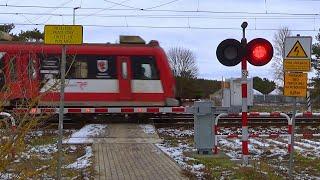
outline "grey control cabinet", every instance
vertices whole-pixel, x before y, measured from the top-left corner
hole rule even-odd
[[[213,143],[213,131],[212,131],[214,120],[213,106],[213,102],[209,101],[200,101],[194,103],[194,136],[195,148],[197,148],[199,154],[210,154],[212,153]]]

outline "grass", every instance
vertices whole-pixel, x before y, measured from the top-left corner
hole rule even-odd
[[[275,174],[274,175],[273,169],[266,163],[257,162],[253,162],[253,165],[248,167],[243,167],[238,164],[234,161],[232,161],[227,157],[216,157],[208,156],[200,157],[194,156],[195,160],[192,160],[188,162],[191,164],[201,164],[205,165],[206,169],[204,171],[206,175],[205,176],[206,179],[219,179],[223,177],[229,179],[253,179],[251,180],[258,179],[270,179],[274,180],[283,179]]]
[[[28,145],[26,149],[23,153],[18,155],[19,156],[18,161],[11,162],[6,168],[6,172],[9,172],[18,175],[22,179],[27,179],[31,177],[34,179],[42,179],[55,178],[56,174],[58,154],[57,152],[49,152],[51,153],[43,152],[42,153],[36,152],[28,152],[31,148],[43,145],[54,145],[57,141],[57,135],[53,133],[45,133],[41,136],[37,136],[29,137],[26,141]],[[85,146],[81,145],[77,145],[75,151],[71,149],[69,145],[63,145],[63,167],[74,162],[80,157],[85,154]],[[71,178],[79,179],[83,179],[85,176],[93,179],[94,173],[94,167],[90,166],[84,169],[72,169],[62,168],[62,176],[67,179],[73,179]]]
[[[192,157],[196,159],[197,160],[192,160],[188,162],[191,164],[204,164],[206,168],[206,178],[212,179],[216,179],[220,177],[221,177],[222,173],[228,171],[233,170],[236,164],[228,159],[223,157],[219,158],[207,157]]]
[[[205,173],[204,179],[219,179],[223,178],[228,179],[270,179],[275,180],[288,178],[288,174],[287,170],[288,166],[289,155],[282,156],[280,160],[278,156],[268,157],[268,154],[262,154],[258,160],[250,160],[251,167],[243,167],[238,163],[229,159],[228,157],[220,157],[204,156],[196,155],[191,152],[184,152],[184,156],[193,158],[195,160],[190,160],[186,162],[190,165],[199,164],[205,165],[205,169],[200,171]],[[307,177],[311,178],[320,176],[320,158],[313,155],[309,157],[304,154],[295,153],[294,161],[294,165],[295,175],[298,175],[300,177]],[[168,135],[164,135],[158,134],[172,147],[177,147],[181,143],[185,144],[186,143],[192,145],[193,143],[193,137],[173,137]],[[191,179],[198,179],[191,171],[187,169],[183,173]]]
[[[42,136],[40,137],[34,137],[34,138],[30,140],[30,144],[31,146],[35,146],[46,145],[55,143],[59,140],[58,139],[57,137],[46,136]]]
[[[301,154],[295,153],[294,162],[295,171],[297,172],[301,172],[303,171],[316,176],[320,176],[320,159],[318,158],[314,158],[302,156]]]

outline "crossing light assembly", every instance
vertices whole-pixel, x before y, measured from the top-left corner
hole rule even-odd
[[[267,64],[272,59],[273,55],[273,49],[272,45],[268,40],[261,38],[257,38],[252,40],[247,44],[241,44],[238,40],[232,39],[227,39],[221,42],[218,46],[216,52],[217,57],[220,63],[226,66],[234,66],[240,63],[243,59],[244,58],[251,64],[255,66],[262,66]]]

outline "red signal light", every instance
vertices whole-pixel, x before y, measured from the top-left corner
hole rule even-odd
[[[264,58],[267,54],[267,51],[265,47],[261,45],[258,45],[254,47],[253,50],[253,57],[256,59],[260,59],[260,60]]]
[[[247,50],[247,54],[248,62],[253,65],[258,66],[262,66],[268,63],[272,59],[273,55],[273,48],[270,42],[265,39],[261,38],[257,38],[252,40],[248,43]]]

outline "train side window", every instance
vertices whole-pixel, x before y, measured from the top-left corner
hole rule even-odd
[[[28,66],[28,75],[29,79],[36,79],[37,75],[35,67],[36,65],[36,60],[34,58],[30,57],[29,59]]]
[[[132,63],[133,79],[153,80],[155,80],[159,79],[159,76],[158,69],[157,69],[154,57],[150,56],[133,56],[131,57]]]
[[[93,55],[77,55],[72,57],[70,55],[67,59],[67,63],[66,68],[67,76],[65,76],[69,79],[116,79],[115,60],[115,58],[110,56],[110,57],[99,56]]]
[[[10,79],[12,81],[16,81],[17,79],[17,72],[16,72],[17,70],[16,57],[11,57],[9,61],[9,65]]]
[[[38,54],[40,70],[40,76],[42,80],[46,81],[50,79],[55,79],[60,78],[60,55],[48,54]]]
[[[74,69],[73,73],[74,73],[72,77],[76,79],[84,79],[88,78],[88,66],[87,62],[83,61],[76,61],[78,62],[74,62]]]

